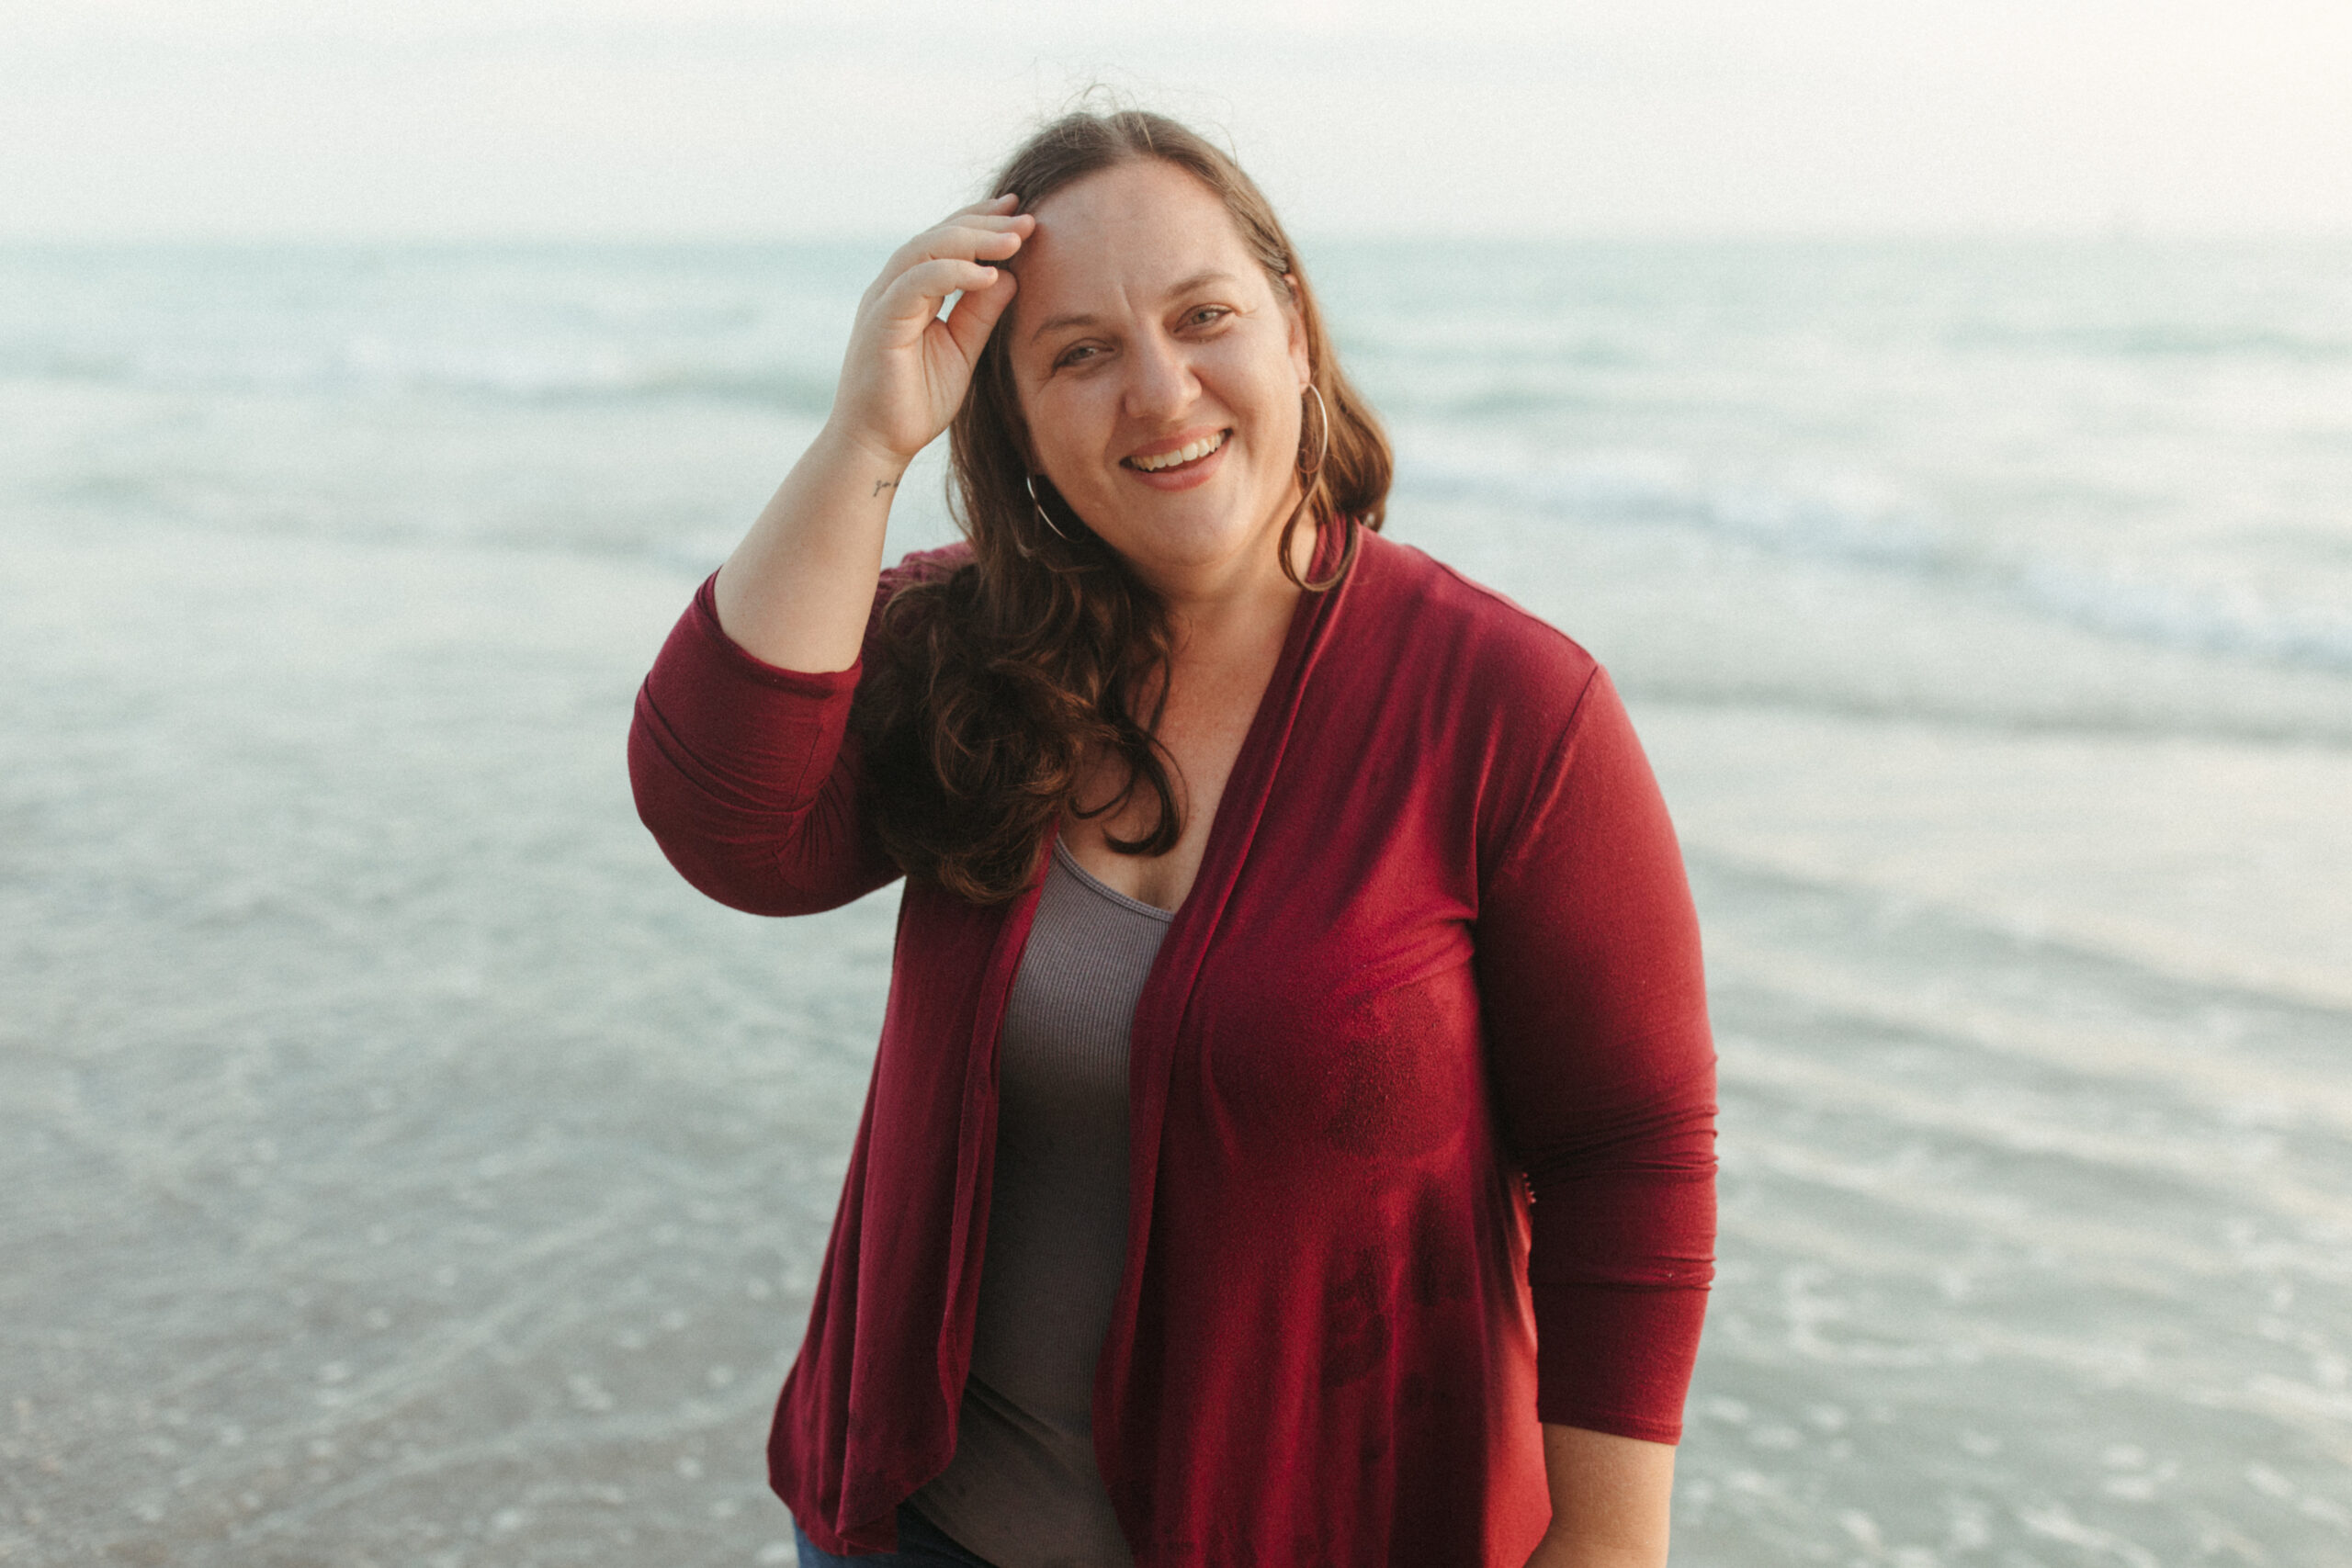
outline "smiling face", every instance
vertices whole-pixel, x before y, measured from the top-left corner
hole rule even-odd
[[[1083,521],[1153,586],[1180,598],[1279,572],[1272,543],[1296,500],[1302,399],[1310,374],[1304,329],[1287,293],[1251,255],[1217,196],[1186,172],[1157,159],[1124,163],[1058,189],[1036,207],[1037,228],[1014,262],[1020,289],[1002,330],[1035,464]]]

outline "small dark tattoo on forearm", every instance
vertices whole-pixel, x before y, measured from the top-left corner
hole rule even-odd
[[[871,493],[873,497],[877,497],[887,490],[895,490],[899,482],[894,479],[878,479],[874,482],[874,488]]]

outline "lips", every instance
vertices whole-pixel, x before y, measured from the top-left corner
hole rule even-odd
[[[1178,445],[1131,456],[1121,460],[1123,465],[1141,473],[1165,474],[1204,460],[1220,450],[1230,435],[1230,431],[1217,430],[1187,438]]]

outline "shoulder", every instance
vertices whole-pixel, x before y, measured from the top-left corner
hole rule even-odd
[[[880,572],[870,614],[862,658],[869,658],[890,638],[885,630],[884,610],[910,588],[933,587],[948,582],[973,561],[973,551],[967,542],[958,541],[944,547],[910,552]],[[891,617],[901,628],[912,625],[899,615]],[[906,608],[914,608],[914,600]]]
[[[1351,584],[1350,632],[1366,646],[1350,653],[1393,666],[1393,683],[1489,714],[1514,730],[1555,739],[1567,727],[1586,693],[1603,673],[1596,658],[1563,630],[1497,591],[1411,546],[1369,533],[1362,543]]]
[[[1627,713],[1606,671],[1593,655],[1563,631],[1500,592],[1408,546],[1380,540],[1363,547],[1358,564],[1368,565],[1352,623],[1370,630],[1341,658],[1370,725],[1396,716],[1420,766],[1467,784],[1472,800],[1466,808],[1482,879],[1526,860],[1544,846],[1657,831],[1672,841],[1656,786]]]

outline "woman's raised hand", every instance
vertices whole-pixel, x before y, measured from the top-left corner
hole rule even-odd
[[[857,660],[875,593],[892,496],[910,461],[947,426],[963,400],[982,346],[1014,296],[1015,278],[1001,265],[1034,231],[1035,219],[1012,212],[1016,198],[1005,196],[965,209],[900,248],[860,302],[831,415],[718,574],[715,603],[721,627],[741,647],[764,662],[799,671],[846,671]],[[963,295],[944,321],[937,314],[944,299]]]
[[[835,434],[886,462],[906,463],[945,429],[960,405],[986,338],[1012,301],[1017,285],[1009,269],[989,264],[1010,259],[1035,228],[1035,217],[1012,211],[1018,198],[1009,195],[965,208],[900,247],[864,295],[854,321],[831,419]],[[963,296],[944,320],[937,315],[944,301],[960,291]]]

